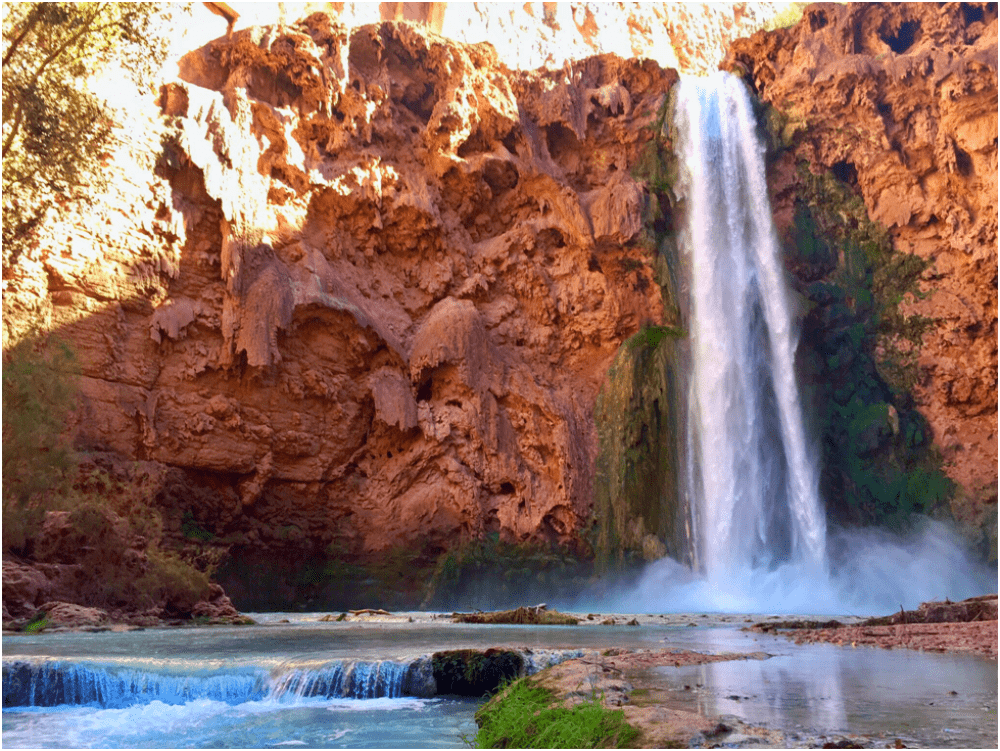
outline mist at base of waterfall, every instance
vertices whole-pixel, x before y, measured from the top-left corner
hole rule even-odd
[[[831,529],[828,538],[828,568],[819,568],[801,563],[786,563],[770,568],[747,568],[719,572],[708,578],[667,557],[646,565],[637,581],[616,588],[617,594],[580,598],[589,607],[630,612],[708,612],[776,614],[888,615],[902,608],[915,609],[921,602],[949,599],[953,601],[997,591],[997,570],[976,561],[958,535],[945,523],[926,519],[907,534],[896,534],[879,528]]]

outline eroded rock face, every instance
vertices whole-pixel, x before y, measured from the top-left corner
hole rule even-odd
[[[810,6],[797,26],[734,42],[723,66],[745,75],[762,98],[789,116],[786,131],[796,145],[775,166],[775,185],[795,186],[795,160],[806,159],[815,174],[829,169],[858,186],[871,217],[889,228],[895,247],[930,261],[920,283],[927,296],[910,304],[909,310],[935,319],[920,351],[917,404],[932,428],[934,442],[946,459],[946,471],[960,486],[956,515],[971,519],[997,499],[997,6],[985,3],[852,5],[819,4]],[[789,227],[794,208],[794,186],[775,195],[775,211],[779,224]]]
[[[646,319],[659,320],[662,303],[640,238],[647,195],[630,174],[676,76],[650,62],[599,56],[553,73],[511,73],[499,66],[491,47],[452,44],[409,25],[389,23],[348,31],[330,16],[317,14],[294,26],[248,29],[194,52],[181,62],[183,81],[166,87],[160,100],[168,121],[157,172],[151,236],[170,240],[153,295],[123,285],[94,293],[93,275],[131,279],[131,270],[73,268],[58,279],[72,314],[52,322],[77,345],[83,377],[80,434],[83,444],[184,470],[160,495],[170,529],[179,534],[183,514],[209,533],[239,546],[289,546],[320,551],[331,545],[354,560],[374,559],[395,548],[426,551],[428,560],[462,541],[494,531],[507,540],[577,545],[589,514],[595,440],[591,415],[598,386],[618,345]],[[169,201],[161,201],[163,179],[169,183]]]
[[[452,2],[405,3],[401,2],[303,2],[295,3],[262,3],[237,5],[236,29],[285,23],[318,12],[330,13],[351,27],[387,21],[408,21],[458,42],[472,44],[487,42],[495,47],[499,61],[511,69],[561,68],[568,62],[604,53],[655,60],[663,67],[701,74],[715,70],[731,40],[750,34],[778,15],[789,12],[786,4],[765,2],[705,3],[650,2],[640,3],[571,2],[530,2],[511,4]],[[190,21],[184,24],[184,52],[224,33],[226,20],[195,4]]]
[[[3,282],[5,353],[34,326],[52,330],[74,345],[81,372],[80,444],[163,468],[159,502],[174,538],[193,533],[270,558],[275,549],[323,552],[353,561],[377,561],[393,550],[419,551],[428,562],[443,550],[483,534],[579,547],[592,507],[595,396],[619,344],[645,321],[664,322],[663,305],[642,235],[650,197],[631,173],[653,132],[676,74],[648,61],[600,55],[547,72],[510,72],[489,47],[450,42],[404,23],[348,27],[319,13],[298,24],[240,30],[184,58],[181,81],[164,87],[159,104],[166,118],[109,163],[111,191],[80,208]],[[729,65],[740,65],[763,97],[791,115],[798,146],[775,165],[778,185],[799,158],[855,176],[873,217],[889,225],[898,246],[932,260],[919,310],[942,319],[925,341],[920,400],[956,478],[974,499],[996,494],[996,22],[989,5],[930,7],[814,6],[799,26],[736,43]],[[21,572],[17,581],[33,607],[56,597],[38,577]],[[778,192],[775,212],[787,228],[795,195]]]

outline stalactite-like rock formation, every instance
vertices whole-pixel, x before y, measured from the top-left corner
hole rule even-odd
[[[653,63],[600,56],[551,73],[512,73],[499,66],[490,47],[455,44],[405,24],[387,23],[348,31],[328,15],[316,14],[294,26],[247,29],[190,54],[181,62],[182,83],[167,85],[160,99],[167,121],[158,173],[169,185],[169,199],[156,204],[176,251],[156,278],[158,297],[127,288],[113,289],[91,314],[66,319],[61,332],[76,344],[83,371],[81,439],[86,445],[175,467],[173,484],[161,497],[175,526],[183,517],[236,546],[335,550],[356,560],[377,559],[393,548],[423,551],[427,560],[462,541],[495,531],[503,539],[578,546],[589,515],[594,455],[593,404],[605,370],[622,340],[661,312],[660,295],[640,237],[647,196],[629,172],[653,131],[673,77]],[[91,276],[65,280],[67,301],[79,299]]]

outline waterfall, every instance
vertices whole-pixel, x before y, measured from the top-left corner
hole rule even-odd
[[[691,567],[666,557],[649,564],[636,582],[601,605],[631,612],[700,612],[878,614],[932,599],[959,599],[996,590],[996,571],[975,562],[956,533],[941,522],[925,519],[903,533],[866,529],[832,529],[829,535],[819,492],[819,459],[803,425],[802,400],[795,379],[795,357],[798,340],[792,294],[786,281],[767,191],[763,146],[748,91],[739,79],[721,72],[707,79],[683,78],[674,91],[674,145],[680,168],[674,191],[684,202],[684,222],[679,236],[678,298],[685,311],[687,399],[680,439],[683,471],[678,498],[692,521]]]
[[[351,660],[307,665],[285,664],[272,673],[254,666],[208,671],[196,670],[168,671],[111,662],[101,663],[54,660],[4,660],[3,669],[3,707],[76,705],[121,708],[158,701],[170,705],[178,705],[201,699],[220,701],[232,705],[255,701],[289,702],[309,698],[348,698],[355,699],[398,698],[407,693],[405,683],[411,663],[382,660],[368,662]]]
[[[678,192],[686,200],[686,223],[681,242],[688,278],[691,374],[688,400],[687,491],[695,523],[695,560],[709,582],[789,563],[802,564],[821,572],[825,567],[826,521],[819,497],[817,460],[805,432],[794,366],[798,338],[767,192],[763,148],[747,88],[734,75],[719,73],[707,79],[683,79],[677,87],[674,115],[681,171]]]

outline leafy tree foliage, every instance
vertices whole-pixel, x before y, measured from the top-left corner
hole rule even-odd
[[[53,342],[50,348],[35,347],[26,341],[5,355],[2,372],[2,430],[3,440],[2,463],[3,531],[4,549],[21,547],[40,521],[45,509],[42,505],[31,503],[33,498],[42,495],[48,500],[63,493],[70,474],[76,464],[70,443],[64,433],[67,415],[74,405],[76,397],[76,384],[72,377],[75,361],[72,351],[63,342]]]
[[[99,189],[102,183],[101,165],[114,141],[114,113],[108,104],[87,87],[87,79],[116,65],[138,86],[147,85],[166,57],[168,45],[164,32],[172,10],[170,4],[140,3],[3,3],[2,109],[3,269],[5,277],[17,258],[30,249],[34,237],[53,207],[74,197],[84,186]]]

